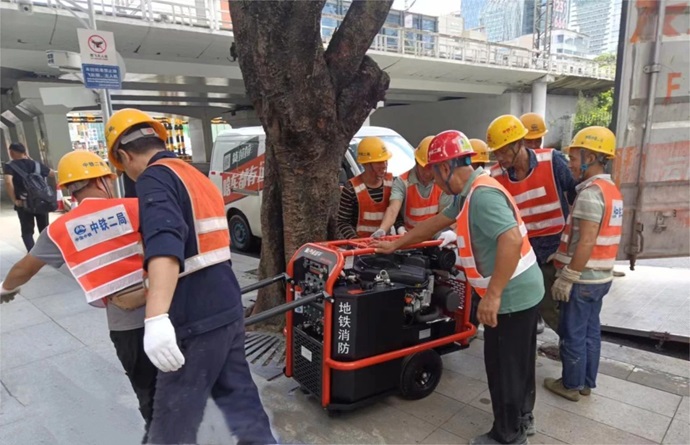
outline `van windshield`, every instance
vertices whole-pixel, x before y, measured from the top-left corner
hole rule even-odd
[[[398,176],[408,171],[413,168],[415,164],[414,157],[414,149],[402,136],[396,135],[388,136],[376,136],[384,141],[387,149],[392,153],[392,157],[388,162],[388,172],[392,173],[394,176]],[[349,150],[354,160],[356,160],[357,145],[364,138],[360,137],[355,137],[350,141]],[[357,164],[361,173],[362,169],[361,165]]]

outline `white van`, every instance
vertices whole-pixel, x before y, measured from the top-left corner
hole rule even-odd
[[[265,146],[266,138],[262,126],[233,129],[219,134],[214,143],[210,165],[209,177],[220,190],[225,201],[232,243],[233,247],[241,251],[246,251],[252,248],[257,238],[261,238],[261,224],[260,217],[264,170]],[[392,155],[392,159],[388,162],[388,171],[397,176],[411,169],[415,164],[412,146],[401,136],[390,128],[362,127],[352,140],[343,160],[340,175],[340,184],[344,185],[346,181],[360,173],[362,169],[356,161],[356,147],[361,139],[368,136],[376,136],[381,138]]]

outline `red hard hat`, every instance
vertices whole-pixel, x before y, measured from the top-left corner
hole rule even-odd
[[[435,164],[447,161],[453,159],[468,156],[473,156],[477,153],[473,149],[469,140],[462,132],[454,130],[447,130],[436,135],[430,144],[428,152],[428,164]]]

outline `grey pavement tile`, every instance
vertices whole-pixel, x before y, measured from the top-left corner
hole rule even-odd
[[[538,432],[570,444],[650,444],[654,442],[621,430],[559,408],[540,403],[535,406],[535,417],[537,421]]]
[[[427,397],[419,400],[406,400],[396,396],[391,396],[384,400],[385,403],[432,424],[436,426],[440,426],[461,409],[464,405],[463,403],[435,392]]]
[[[27,414],[26,407],[18,400],[6,390],[6,389],[3,385],[0,389],[0,426],[9,424],[26,418]],[[4,443],[1,440],[0,443]]]
[[[52,321],[4,333],[0,338],[0,369],[5,370],[39,360],[84,347],[82,343]]]
[[[647,386],[683,396],[690,396],[690,388],[689,379],[675,375],[668,374],[658,371],[645,369],[636,367],[630,375],[627,380]]]
[[[599,374],[602,374],[621,379],[627,379],[631,373],[635,366],[630,364],[621,362],[616,360],[601,357],[599,367]]]
[[[14,301],[0,305],[0,333],[4,333],[23,328],[50,321],[50,319],[30,302],[24,299],[19,300],[16,297]]]
[[[468,404],[473,407],[486,412],[492,414],[491,396],[489,390],[487,390],[478,395],[475,399]],[[539,400],[536,401],[539,403]]]
[[[540,402],[540,406],[549,405],[577,415],[658,443],[662,440],[667,429],[671,422],[671,418],[615,400],[594,393],[588,397],[582,397],[579,402],[572,402],[543,389],[543,377],[537,376],[537,398]],[[563,439],[555,434],[555,438]],[[541,419],[539,425],[543,425]]]
[[[77,313],[89,311],[96,311],[101,310],[91,306],[87,303],[83,292],[79,289],[56,294],[31,300],[34,306],[35,306],[52,319],[56,319],[69,316]]]
[[[18,421],[6,424],[0,426],[0,442],[4,445],[24,445],[28,444],[37,445],[53,445],[59,443],[58,439],[48,430],[37,422],[36,419],[26,418]]]
[[[442,429],[464,438],[471,439],[479,435],[487,433],[491,429],[493,422],[493,416],[491,414],[468,405],[442,425]]]
[[[488,388],[486,383],[446,369],[445,368],[440,382],[435,391],[439,393],[463,403],[468,403]]]
[[[118,358],[112,341],[108,340],[91,345],[88,346],[88,349],[98,355],[102,358],[109,362],[118,369],[122,369],[122,365]]]
[[[452,371],[483,382],[487,382],[487,378],[483,359],[467,353],[468,349],[449,354],[442,356],[444,368]]]
[[[674,419],[665,436],[661,444],[686,445],[690,442],[690,424],[679,419]]]
[[[538,432],[534,435],[528,438],[530,444],[538,444],[549,445],[560,444],[564,444],[566,443],[559,440],[541,433],[539,430],[539,426],[537,423],[537,428]]]
[[[58,276],[51,276],[39,278],[35,278],[31,280],[23,286],[22,286],[20,294],[29,300],[35,299],[69,291],[81,290],[79,286],[75,280],[69,277],[62,275]]]
[[[109,332],[107,323],[106,312],[104,309],[93,308],[89,311],[81,312],[56,319],[55,321],[72,335],[77,338],[86,345],[92,345],[102,342],[109,341]]]
[[[474,338],[476,339],[471,340],[469,348],[462,350],[462,354],[468,354],[474,356],[483,360],[484,358],[484,343],[483,339],[479,338]]]
[[[601,356],[634,365],[640,368],[659,371],[670,374],[687,378],[690,378],[690,367],[687,361],[650,352],[627,347],[606,342],[602,342]]]
[[[676,412],[675,417],[690,423],[690,397],[682,397],[682,400]]]
[[[673,417],[681,401],[680,396],[624,380],[619,379],[604,375],[599,375],[597,379],[597,387],[593,392],[596,394],[663,415],[669,417]]]
[[[440,445],[445,444],[459,444],[464,445],[469,443],[469,439],[461,437],[439,428],[433,432],[426,438],[420,443],[432,445],[436,444]]]
[[[40,361],[40,365],[32,364],[3,371],[3,382],[16,398],[24,405],[28,415],[49,431],[56,439],[55,443],[135,443],[140,440],[143,433],[143,420],[138,412],[136,398],[123,372],[88,349],[84,348]]]

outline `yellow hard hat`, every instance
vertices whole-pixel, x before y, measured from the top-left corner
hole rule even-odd
[[[357,149],[357,162],[360,164],[364,164],[378,162],[383,162],[391,159],[392,155],[387,149],[383,140],[377,137],[365,137],[360,142]]]
[[[573,148],[583,148],[588,150],[606,155],[610,159],[615,157],[616,144],[615,135],[612,131],[605,127],[597,126],[592,126],[580,130],[574,137],[568,149]]]
[[[486,143],[479,139],[470,139],[469,141],[472,147],[476,154],[472,159],[472,163],[486,163],[490,162],[490,152]]]
[[[428,154],[429,146],[434,137],[435,136],[427,136],[421,141],[415,151],[415,158],[417,162],[421,167],[425,167],[428,163]]]
[[[94,153],[86,150],[75,150],[63,156],[58,163],[57,171],[58,183],[58,187],[65,187],[71,183],[89,179],[99,178],[106,176],[113,177],[115,176],[111,171],[106,162]]]
[[[525,127],[528,131],[528,134],[523,138],[528,139],[535,139],[542,138],[548,131],[544,120],[542,116],[536,113],[525,113],[519,118]]]
[[[105,126],[105,135],[109,161],[117,170],[124,170],[123,166],[119,161],[116,155],[117,150],[121,136],[134,126],[141,124],[148,124],[155,132],[158,137],[163,141],[167,140],[168,134],[163,124],[154,119],[146,113],[140,110],[128,108],[117,111],[110,118]]]
[[[500,149],[507,145],[524,138],[528,131],[520,120],[516,116],[510,115],[502,115],[492,121],[487,130],[487,134],[486,141],[490,151],[495,151]]]

